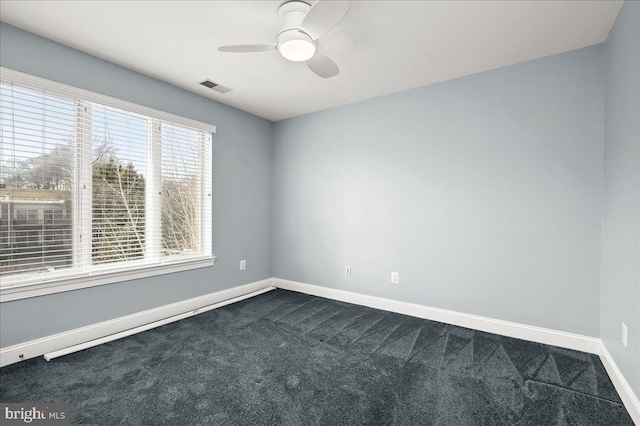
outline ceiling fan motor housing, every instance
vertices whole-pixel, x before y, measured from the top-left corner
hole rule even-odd
[[[281,29],[277,37],[277,47],[282,56],[289,60],[294,62],[305,61],[314,56],[317,50],[317,45],[313,39],[301,29],[301,24],[310,8],[309,4],[299,1],[291,1],[281,5],[278,10],[278,14],[282,22]]]
[[[304,2],[294,0],[282,4],[278,10],[278,15],[282,22],[282,26],[280,32],[282,32],[293,29],[299,30],[303,20],[310,8],[310,5]]]

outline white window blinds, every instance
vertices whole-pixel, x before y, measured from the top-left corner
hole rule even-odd
[[[161,113],[156,116],[139,113],[143,107],[129,108],[122,102],[97,102],[99,95],[84,96],[58,92],[5,79],[3,74],[0,89],[0,123],[1,127],[0,164],[0,287],[33,283],[162,265],[212,257],[211,236],[211,132],[168,120]]]
[[[161,163],[161,191],[163,195],[161,199],[161,235],[162,243],[161,252],[163,256],[183,255],[200,251],[203,245],[210,245],[209,233],[202,233],[205,228],[201,222],[202,211],[209,208],[206,204],[206,198],[210,197],[209,189],[206,184],[210,179],[209,175],[200,171],[199,166],[203,157],[208,154],[204,148],[206,142],[206,136],[199,132],[169,123],[161,123],[161,138],[163,145]],[[206,197],[199,197],[195,195],[203,191],[207,191]]]
[[[0,208],[3,214],[0,223],[0,283],[4,285],[6,276],[24,273],[67,269],[72,267],[73,242],[72,227],[74,176],[73,167],[75,130],[75,109],[73,99],[48,94],[41,90],[29,89],[2,82],[0,89],[0,121],[2,142],[0,146]]]
[[[114,263],[144,258],[146,249],[146,216],[145,212],[148,175],[146,164],[149,127],[146,119],[129,113],[94,104],[86,118],[91,124],[91,186],[92,190],[91,205],[91,259],[93,264]]]

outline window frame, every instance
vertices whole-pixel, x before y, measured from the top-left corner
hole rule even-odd
[[[46,281],[16,280],[14,284],[0,286],[0,302],[10,301],[108,284],[207,267],[213,266],[217,257],[213,255],[212,238],[212,224],[207,224],[209,233],[205,234],[203,227],[200,244],[207,247],[210,255],[199,256],[195,255],[180,259],[170,257],[159,260],[155,258],[101,265],[97,268],[89,271],[78,269],[72,272],[63,270],[48,272]],[[163,121],[209,133],[213,136],[216,132],[216,126],[107,96],[27,74],[6,68],[0,66],[0,76],[5,80],[60,96],[76,98],[80,104],[89,102],[143,116],[151,121],[156,125]],[[201,179],[212,179],[212,169],[203,170]],[[80,135],[75,143],[86,143]],[[75,207],[72,215],[77,216],[80,209]],[[212,167],[212,161],[210,157],[207,164]],[[84,178],[80,175],[76,180],[79,182]],[[204,209],[201,218],[206,220]],[[211,147],[209,147],[209,156],[211,156]],[[33,273],[33,277],[41,274]],[[210,211],[209,218],[213,215]],[[209,199],[213,198],[211,193]]]

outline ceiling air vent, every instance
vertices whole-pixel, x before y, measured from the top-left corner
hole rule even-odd
[[[231,91],[234,90],[228,87],[224,86],[223,86],[212,81],[208,79],[200,83],[202,85],[215,91],[223,94]]]

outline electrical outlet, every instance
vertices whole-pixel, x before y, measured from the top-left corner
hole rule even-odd
[[[246,268],[246,260],[241,260],[240,263],[240,270],[245,270]]]
[[[628,329],[625,323],[622,323],[622,343],[626,348],[628,344]]]
[[[345,273],[346,276],[351,276],[351,266],[346,266]]]
[[[395,284],[399,284],[399,272],[391,272],[391,283]]]

